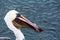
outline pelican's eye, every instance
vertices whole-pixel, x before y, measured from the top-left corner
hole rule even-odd
[[[17,15],[16,18],[21,16],[20,15],[19,13],[15,14]]]

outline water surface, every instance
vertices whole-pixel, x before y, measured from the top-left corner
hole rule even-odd
[[[40,28],[44,30],[44,31],[40,33],[41,32],[37,32],[32,29],[30,29],[24,28],[26,29],[22,28],[21,29],[25,37],[25,40],[60,40],[60,0],[29,0],[31,1],[27,0],[0,0],[0,37],[4,37],[2,36],[6,37],[10,37],[12,39],[10,40],[15,40],[15,37],[12,31],[8,29],[3,19],[6,14],[9,10],[13,10],[13,9],[18,11],[19,12],[27,18],[38,25],[39,27]]]

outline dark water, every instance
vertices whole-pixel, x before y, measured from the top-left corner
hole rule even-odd
[[[14,36],[13,32],[8,29],[3,19],[5,15],[8,11],[13,9],[18,11],[23,15],[33,22],[37,24],[38,26],[44,30],[44,31],[40,33],[41,32],[37,32],[32,29],[30,29],[24,28],[26,29],[21,28],[22,31],[25,36],[26,39],[24,40],[60,40],[60,0],[29,0],[31,1],[27,0],[0,0],[0,37],[4,37],[2,36],[6,37],[10,37],[12,39],[10,40],[15,40],[15,36]]]

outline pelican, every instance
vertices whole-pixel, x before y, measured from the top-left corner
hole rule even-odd
[[[8,28],[12,31],[13,31],[14,34],[16,38],[16,40],[25,40],[25,38],[23,34],[20,29],[17,28],[31,28],[39,32],[42,32],[43,30],[39,28],[38,27],[37,25],[33,23],[25,17],[18,12],[19,11],[13,10],[9,10],[11,11],[7,12],[6,16],[4,17],[4,21],[5,21]]]

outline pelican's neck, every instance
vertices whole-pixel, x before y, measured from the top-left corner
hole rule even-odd
[[[22,32],[20,32],[22,31],[18,29],[12,24],[12,20],[11,22],[10,19],[6,16],[4,19],[8,27],[12,32],[13,30],[14,35],[15,33],[16,39],[17,40],[23,40],[24,38],[24,36]]]

